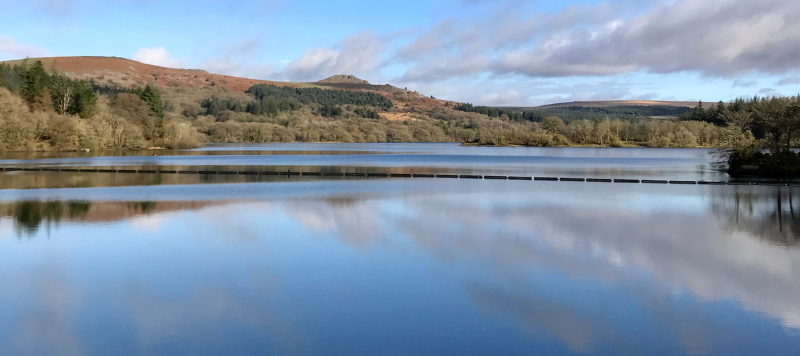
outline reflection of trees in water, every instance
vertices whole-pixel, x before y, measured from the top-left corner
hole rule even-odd
[[[712,197],[712,209],[716,215],[724,219],[726,227],[732,230],[744,232],[757,236],[769,242],[793,247],[800,246],[800,199],[799,192],[792,189],[778,188],[768,194],[750,191],[737,191],[732,194],[719,195]]]
[[[10,217],[13,222],[17,236],[34,236],[44,224],[49,228],[53,225],[57,228],[61,221],[107,222],[125,220],[136,216],[191,209],[196,209],[206,206],[220,204],[211,202],[166,202],[144,201],[114,202],[58,201],[19,201],[0,204],[0,217]]]
[[[134,203],[134,208],[138,207],[143,214],[147,214],[152,212],[156,210],[157,206],[157,202],[151,201],[144,201],[142,202]]]
[[[32,236],[38,231],[43,222],[52,223],[58,225],[65,216],[70,219],[77,219],[85,216],[90,207],[91,203],[80,201],[70,201],[66,202],[56,201],[47,202],[33,201],[23,201],[14,203],[12,215],[14,218],[16,231],[18,236],[25,234]]]

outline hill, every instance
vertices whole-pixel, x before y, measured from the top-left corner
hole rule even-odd
[[[340,75],[309,83],[286,82],[250,79],[208,73],[200,70],[159,67],[121,58],[93,57],[61,57],[55,58],[29,59],[30,66],[0,66],[0,128],[0,151],[63,150],[105,150],[197,147],[206,142],[229,143],[304,142],[457,142],[486,145],[566,146],[573,145],[642,145],[664,147],[715,146],[728,136],[708,122],[671,120],[691,109],[684,106],[655,105],[651,102],[618,101],[571,103],[540,108],[495,108],[440,100],[387,84],[376,85],[350,75]],[[85,79],[93,79],[95,86],[89,85]],[[19,59],[6,64],[20,64]]]
[[[344,90],[374,92],[388,97],[408,112],[420,110],[429,110],[435,107],[447,105],[448,101],[433,99],[425,95],[386,84],[377,85],[351,75],[336,75],[314,82],[289,82],[253,79],[210,73],[201,69],[176,69],[147,64],[128,59],[115,57],[79,56],[77,57],[63,57],[29,58],[30,62],[40,60],[48,70],[55,69],[64,73],[74,79],[93,80],[100,85],[129,88],[135,86],[143,86],[149,83],[155,83],[163,87],[222,88],[237,92],[243,92],[257,84],[296,87],[315,87]],[[513,111],[558,109],[571,107],[600,108],[625,106],[694,107],[697,103],[678,101],[614,100],[610,101],[580,101],[552,104],[535,107],[501,107]],[[1,62],[11,65],[21,64],[23,60]]]
[[[213,87],[227,88],[233,91],[243,92],[252,86],[258,84],[271,84],[279,86],[301,87],[303,83],[282,82],[252,79],[208,73],[204,70],[192,69],[179,69],[156,66],[118,57],[88,57],[66,57],[32,58],[28,59],[29,62],[41,60],[47,70],[54,69],[63,72],[74,79],[93,79],[96,83],[101,85],[121,87],[142,86],[149,83],[156,83],[162,86],[186,86],[198,88]],[[21,64],[23,60],[5,61],[10,65]]]
[[[155,83],[165,88],[193,88],[198,90],[215,89],[225,89],[235,92],[244,92],[254,85],[262,84],[300,88],[323,88],[353,91],[371,92],[386,96],[407,113],[431,109],[438,106],[442,106],[447,102],[430,98],[424,95],[387,84],[377,85],[350,75],[337,75],[315,82],[288,82],[253,79],[209,73],[201,69],[176,69],[147,64],[124,58],[114,57],[79,56],[77,57],[63,57],[29,58],[28,62],[41,61],[47,70],[56,69],[73,79],[86,80],[93,79],[98,85],[127,88]],[[24,59],[1,62],[10,65],[20,65]],[[404,116],[394,116],[395,119]]]

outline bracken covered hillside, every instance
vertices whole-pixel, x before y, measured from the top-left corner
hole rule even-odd
[[[96,83],[101,85],[126,87],[137,86],[143,86],[149,83],[157,83],[163,86],[188,86],[198,88],[214,86],[242,92],[256,84],[271,84],[283,86],[300,86],[300,83],[277,82],[236,77],[209,73],[203,70],[169,68],[151,65],[127,59],[115,57],[57,57],[53,58],[40,58],[28,59],[29,63],[40,59],[47,70],[56,69],[75,79],[93,79]],[[4,62],[12,65],[21,64],[24,60]]]

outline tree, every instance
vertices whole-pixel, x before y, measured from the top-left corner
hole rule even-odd
[[[786,126],[787,135],[786,142],[786,149],[788,150],[792,148],[792,141],[793,135],[796,130],[800,130],[800,97],[795,96],[797,97],[787,98],[785,102],[786,108],[784,122]]]
[[[24,99],[28,101],[28,103],[33,103],[41,93],[43,89],[49,87],[49,76],[44,67],[41,61],[37,61],[29,68],[22,66],[21,71],[22,83],[20,93]]]
[[[755,104],[753,108],[753,115],[756,120],[772,137],[772,150],[773,154],[778,154],[781,150],[781,140],[789,128],[786,123],[788,103],[785,98],[775,97],[767,99],[762,99]]]
[[[726,108],[721,111],[721,116],[728,125],[729,126],[734,128],[741,132],[749,131],[751,125],[753,121],[753,113],[746,111],[734,111]]]
[[[158,124],[158,120],[152,112],[148,104],[138,96],[134,94],[120,93],[112,104],[112,113],[128,120],[128,121],[141,127],[144,138],[151,141],[157,137],[159,128]]]
[[[696,121],[706,121],[707,119],[707,114],[704,108],[703,103],[702,101],[699,101],[697,106],[693,109],[690,115],[690,119]]]
[[[542,119],[541,127],[551,133],[558,133],[562,131],[565,127],[565,123],[559,117],[553,116],[549,116]]]
[[[164,117],[165,107],[161,97],[161,93],[157,87],[151,84],[147,84],[144,89],[140,89],[134,90],[137,95],[148,104],[153,115],[162,120]]]
[[[52,111],[53,105],[52,97],[48,88],[44,86],[34,98],[30,104],[31,111],[40,111],[44,112],[48,111]]]
[[[51,85],[50,90],[52,97],[52,99],[56,112],[63,115],[67,113],[70,107],[75,93],[74,82],[64,75],[56,72],[51,73]]]
[[[611,140],[610,136],[611,132],[611,128],[610,119],[606,118],[605,119],[596,121],[594,123],[594,128],[593,133],[597,144],[601,145],[608,144]]]
[[[82,118],[88,118],[94,115],[97,101],[97,97],[93,90],[91,83],[84,81],[79,81],[74,83],[74,92],[73,99],[69,108],[69,113],[80,116]]]
[[[8,72],[7,65],[3,64],[0,64],[0,87],[3,87],[8,88],[8,79],[7,81]]]

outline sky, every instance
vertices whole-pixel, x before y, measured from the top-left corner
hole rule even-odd
[[[388,83],[439,98],[484,105],[527,106],[582,100],[647,100],[728,101],[740,97],[800,94],[800,0],[558,0],[406,0],[400,1],[330,0],[173,0],[0,0],[0,60],[48,56],[116,56],[167,67],[204,69],[214,73],[261,79],[292,81],[315,81],[336,74],[352,74],[376,84]]]

